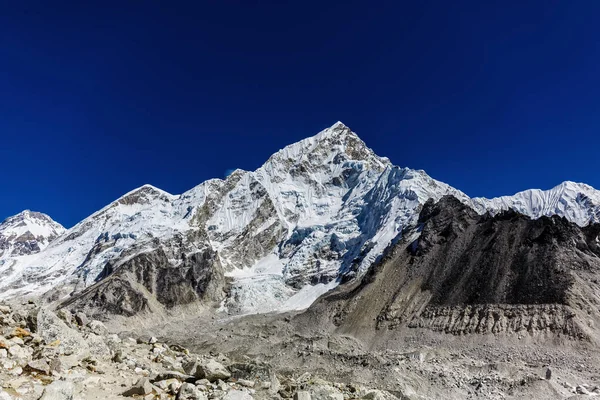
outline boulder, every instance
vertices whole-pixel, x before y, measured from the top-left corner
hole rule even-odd
[[[362,398],[362,399],[369,400],[391,400],[396,399],[396,397],[389,393],[384,391],[378,390],[369,390]]]
[[[49,385],[45,387],[42,395],[39,400],[73,400],[73,385],[71,382],[58,380],[53,382]]]
[[[176,398],[176,400],[207,400],[206,395],[199,390],[196,386],[190,383],[183,383],[180,388]]]
[[[294,394],[294,400],[311,400],[311,396],[309,392],[305,391],[299,391]]]
[[[69,355],[80,355],[88,352],[88,345],[80,333],[68,327],[65,322],[58,317],[58,316],[48,309],[42,307],[38,314],[38,327],[39,335],[50,345],[54,345],[60,354]]]
[[[102,359],[108,360],[111,356],[111,352],[109,348],[105,342],[101,337],[94,334],[88,334],[85,338],[86,343],[87,341],[89,353],[95,357]]]
[[[175,379],[182,382],[190,380],[190,381],[194,379],[194,377],[190,375],[183,374],[179,372],[175,371],[164,371],[160,373],[152,380],[155,382],[172,379]]]
[[[20,327],[15,327],[14,329],[8,337],[9,338],[20,338],[22,339],[26,337],[30,337],[31,335],[31,333],[25,329],[24,329]]]
[[[251,380],[240,379],[236,382],[240,385],[245,387],[252,388],[255,386],[255,382]]]
[[[227,368],[218,362],[212,359],[207,360],[198,360],[189,362],[184,365],[185,372],[197,378],[203,378],[208,380],[211,382],[217,381],[219,379],[227,379],[231,377],[231,373],[227,369]]]
[[[89,322],[89,320],[86,315],[82,312],[79,312],[75,314],[75,320],[79,326],[83,326],[81,327],[87,326],[87,325]]]
[[[90,330],[97,335],[102,336],[106,335],[108,334],[108,330],[104,324],[100,321],[96,320],[93,320],[87,325]]]
[[[132,387],[123,393],[123,396],[129,396],[127,397],[138,395],[147,395],[152,393],[153,387],[148,378],[143,377],[139,379]]]
[[[223,398],[222,396],[222,400],[253,400],[253,398],[250,394],[245,391],[236,390],[232,390],[228,392],[227,392]]]
[[[70,311],[66,309],[62,308],[64,309],[61,309],[56,312],[57,316],[67,323],[67,325],[71,326],[72,325],[73,317]]]
[[[50,375],[50,366],[45,360],[41,359],[37,360],[33,360],[27,363],[26,370],[38,373],[42,373],[46,375]]]

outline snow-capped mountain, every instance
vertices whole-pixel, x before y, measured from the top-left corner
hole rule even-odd
[[[586,184],[567,181],[549,190],[532,189],[520,192],[512,196],[505,196],[491,199],[477,198],[472,199],[474,208],[481,213],[488,211],[495,214],[503,210],[511,209],[534,218],[556,215],[563,216],[580,226],[585,226],[591,223],[600,223],[600,191]]]
[[[6,219],[0,225],[0,260],[13,256],[18,256],[37,253],[44,249],[53,240],[66,231],[62,225],[52,220],[48,215],[42,213],[26,210],[22,212]]]
[[[423,171],[397,167],[371,150],[345,125],[339,122],[316,135],[286,147],[273,155],[256,171],[237,170],[225,179],[208,180],[180,195],[173,195],[149,185],[133,190],[63,233],[39,253],[9,254],[0,265],[0,297],[43,293],[53,288],[53,298],[76,295],[85,289],[87,297],[109,302],[124,296],[137,299],[134,304],[171,306],[178,303],[177,297],[186,292],[184,303],[206,298],[206,287],[210,281],[210,300],[221,301],[221,310],[233,313],[263,312],[305,308],[321,294],[344,281],[361,274],[380,256],[388,245],[401,237],[403,230],[416,224],[420,210],[427,200],[452,195],[481,213],[513,208],[533,217],[556,213],[580,224],[598,221],[599,192],[588,186],[567,183],[564,190],[530,191],[499,199],[471,199],[462,192],[432,178]],[[93,289],[116,271],[124,275],[108,285]],[[201,270],[213,269],[208,276]],[[103,291],[96,298],[93,290]]]

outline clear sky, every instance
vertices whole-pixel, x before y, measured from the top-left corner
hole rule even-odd
[[[130,190],[147,182],[175,194],[234,168],[254,170],[281,147],[314,134],[340,120],[352,128],[377,154],[388,157],[397,165],[418,168],[472,196],[498,196],[534,187],[549,188],[565,180],[583,181],[600,189],[600,30],[598,1],[340,1],[109,1],[56,1],[5,1],[0,12],[0,105],[1,219],[27,208],[45,212],[68,227]]]

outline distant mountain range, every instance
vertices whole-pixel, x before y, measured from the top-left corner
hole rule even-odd
[[[307,308],[319,296],[340,284],[364,275],[391,245],[401,240],[417,239],[420,234],[419,215],[428,200],[436,201],[450,195],[479,214],[495,215],[505,210],[512,210],[535,219],[555,215],[583,227],[600,221],[600,192],[585,184],[568,182],[546,191],[534,189],[496,199],[470,198],[462,192],[432,178],[423,171],[394,166],[388,159],[377,155],[348,127],[339,122],[316,135],[286,147],[273,155],[257,171],[236,170],[225,179],[208,180],[180,195],[173,195],[147,184],[126,194],[67,230],[44,214],[25,211],[0,223],[0,298],[43,294],[49,298],[125,315],[194,303],[231,314],[256,313]]]

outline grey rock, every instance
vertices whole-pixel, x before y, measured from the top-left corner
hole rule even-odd
[[[85,313],[81,312],[77,312],[75,315],[75,320],[77,323],[79,325],[83,327],[87,325],[89,322],[89,320]]]
[[[255,386],[255,382],[250,380],[240,379],[236,382],[240,385],[245,387],[252,388]]]
[[[193,380],[194,378],[193,376],[184,374],[177,371],[164,371],[159,373],[158,373],[156,377],[152,380],[155,382],[172,379],[177,379],[178,381],[185,382],[183,381]]]
[[[73,383],[66,381],[59,381],[61,380],[53,382],[49,385],[45,387],[43,394],[39,400],[73,400]]]
[[[45,360],[41,359],[39,360],[33,360],[29,362],[28,363],[26,367],[27,370],[45,374],[45,375],[49,375],[50,373],[50,366]]]
[[[87,325],[94,334],[101,336],[107,335],[108,334],[108,330],[104,324],[100,321],[96,320],[93,320]]]
[[[187,363],[183,366],[185,372],[197,378],[202,378],[206,379],[211,382],[217,381],[219,379],[227,379],[231,377],[231,373],[223,365],[212,359],[207,360],[194,360]]]
[[[72,313],[67,309],[63,308],[56,311],[56,315],[66,323],[70,326],[72,325],[73,317]]]
[[[226,400],[252,400],[253,398],[250,394],[245,391],[235,390],[230,390],[232,391],[227,392],[223,398],[221,399]]]
[[[180,388],[176,398],[176,400],[203,400],[207,399],[206,395],[199,390],[196,386],[190,383],[183,383]]]
[[[38,314],[39,333],[46,343],[51,344],[55,343],[57,349],[60,354],[69,355],[81,355],[88,352],[88,345],[82,335],[78,332],[68,327],[65,322],[56,316],[50,309],[41,308]]]
[[[12,400],[12,397],[6,392],[0,388],[0,400]]]
[[[294,394],[294,400],[311,400],[311,395],[309,392],[305,391],[299,391]]]
[[[585,395],[589,395],[591,393],[582,385],[580,385],[576,387],[576,393],[579,394]]]
[[[219,379],[227,379],[231,377],[231,373],[227,369],[226,367],[214,360],[211,359],[207,361],[200,364],[200,368],[202,376],[195,375],[196,377],[208,379],[211,383]]]
[[[123,393],[123,396],[128,396],[128,397],[136,395],[146,395],[152,393],[153,387],[148,378],[143,377],[139,379],[132,387]]]
[[[95,357],[108,360],[110,358],[111,354],[110,350],[103,338],[94,334],[89,334],[85,337],[86,343],[87,341],[89,353]]]

